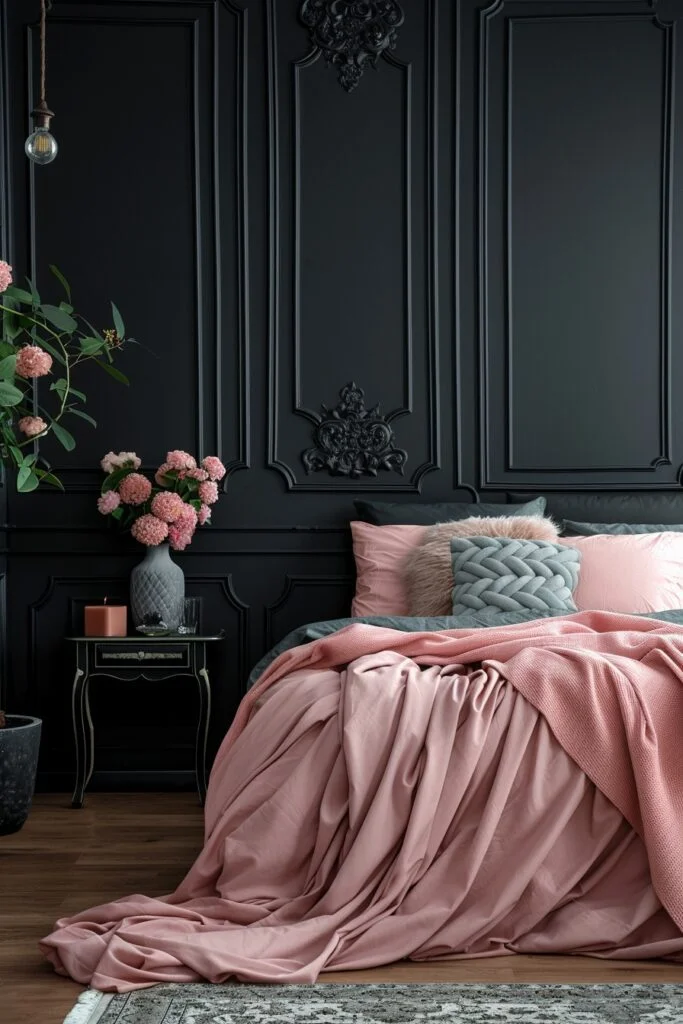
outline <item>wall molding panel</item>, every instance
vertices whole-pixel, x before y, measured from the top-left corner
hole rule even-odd
[[[234,183],[236,240],[234,272],[238,278],[237,334],[238,338],[236,377],[238,388],[237,446],[233,457],[226,461],[226,476],[223,482],[224,490],[233,471],[250,468],[251,421],[250,412],[250,365],[251,353],[249,292],[248,169],[248,8],[229,0],[214,3],[214,84],[218,92],[220,53],[218,24],[223,7],[236,19],[237,29],[234,42],[235,92],[235,125],[234,144],[236,153]],[[216,358],[216,397],[218,420],[218,452],[225,452],[227,439],[222,416],[223,393],[222,352],[229,327],[223,328],[224,322],[222,296],[222,284],[219,277],[216,293],[217,312],[216,318],[221,334],[217,335]],[[220,200],[221,164],[214,145],[214,184],[215,204],[218,209]],[[220,98],[214,100],[214,138],[219,137],[223,127]],[[215,232],[217,257],[221,249],[221,231]]]
[[[185,30],[188,34],[188,103],[191,115],[187,152],[191,154],[189,189],[193,221],[194,319],[191,337],[195,355],[192,447],[195,452],[222,454],[227,470],[224,487],[233,471],[250,468],[250,351],[248,206],[248,157],[247,142],[248,90],[247,81],[248,9],[230,0],[179,3],[163,0],[151,8],[141,0],[127,0],[114,5],[81,2],[54,5],[50,13],[51,33],[55,26],[99,30]],[[38,260],[36,175],[41,173],[31,166],[27,196],[29,230],[27,260],[34,280],[44,269],[45,259]],[[55,467],[67,490],[74,493],[99,491],[100,471],[59,463]],[[33,106],[33,86],[36,79],[37,25],[28,28],[26,72],[29,107]],[[115,16],[100,13],[101,8],[120,7]],[[226,67],[233,80],[225,89]],[[232,174],[224,175],[223,166],[231,167]],[[163,358],[163,347],[154,358]]]
[[[301,624],[295,612],[288,624],[278,623],[278,617],[289,610],[291,615],[290,605],[294,602],[298,592],[304,591],[305,597],[313,590],[317,592],[316,603],[323,602],[321,608],[326,606],[320,591],[325,590],[331,591],[332,607],[336,603],[340,588],[345,588],[349,594],[349,606],[353,591],[353,576],[338,574],[317,575],[286,573],[284,587],[276,601],[264,608],[264,628],[266,647],[271,647],[297,625]]]
[[[413,193],[412,154],[413,143],[412,126],[413,117],[412,102],[412,65],[401,61],[391,55],[385,55],[385,61],[402,75],[402,92],[401,101],[403,112],[402,138],[403,172],[403,201],[401,205],[405,243],[402,253],[403,341],[402,359],[403,367],[403,395],[400,404],[387,415],[389,420],[412,414],[414,396],[413,295],[411,199]],[[293,315],[294,413],[314,423],[318,414],[306,406],[302,392],[302,342],[301,321],[302,291],[301,273],[302,257],[302,223],[301,150],[302,146],[301,89],[301,71],[317,62],[321,53],[315,52],[293,63],[294,171],[293,193],[294,197],[294,277],[293,288],[294,304]],[[373,229],[370,222],[367,227],[369,232]],[[371,149],[366,156],[371,159]]]
[[[661,22],[646,5],[624,4],[607,14],[603,5],[573,0],[552,4],[539,0],[501,0],[479,11],[478,141],[478,331],[480,402],[478,481],[480,488],[497,490],[513,488],[642,489],[679,487],[672,415],[674,380],[672,357],[673,222],[673,184],[676,120],[674,94],[679,73],[675,57],[675,22]],[[516,77],[534,52],[528,44],[519,63],[515,61],[515,42],[534,32],[538,41],[538,63],[542,66],[541,46],[550,47],[553,33],[558,47],[584,44],[589,46],[591,26],[606,41],[612,34],[617,48],[623,35],[641,61],[631,74],[642,72],[643,93],[655,86],[662,91],[651,107],[662,129],[651,154],[657,159],[657,178],[650,178],[651,190],[658,188],[658,236],[651,248],[659,276],[646,343],[650,351],[652,334],[657,342],[647,384],[654,406],[640,404],[651,418],[653,438],[649,450],[628,451],[626,437],[618,438],[619,456],[598,454],[610,428],[594,429],[593,440],[583,436],[582,450],[591,454],[590,462],[571,451],[559,421],[553,422],[549,410],[539,432],[554,433],[558,444],[541,446],[546,454],[529,461],[537,446],[533,425],[524,405],[534,403],[532,375],[527,358],[522,369],[515,351],[515,312],[524,303],[531,308],[524,275],[514,264],[525,251],[519,246],[514,256],[515,201],[527,184],[514,169],[514,145],[525,155],[515,136],[515,122],[529,132],[521,114],[515,110]],[[606,295],[603,309],[595,300],[598,289],[590,282],[584,289],[595,310],[595,320],[609,316],[611,299],[614,314],[623,302],[623,294]],[[567,277],[580,275],[578,260],[566,257]],[[494,199],[501,180],[505,188],[502,206]],[[629,404],[618,409],[625,423],[630,419]],[[561,356],[548,356],[549,365],[561,367]],[[530,131],[531,149],[543,151]],[[621,170],[615,163],[611,169],[616,184]],[[531,205],[524,194],[520,202],[528,214]],[[536,278],[541,306],[543,278]],[[517,89],[528,99],[527,81]],[[500,95],[493,94],[491,80],[498,82]],[[655,65],[654,48],[659,48],[659,67]],[[584,107],[575,110],[590,110],[587,92]],[[634,428],[631,438],[642,449]],[[594,60],[600,51],[595,46],[590,53]],[[618,141],[631,145],[625,133]],[[582,130],[578,112],[575,131]],[[617,345],[617,333],[607,344]],[[527,457],[517,450],[521,442]],[[573,97],[568,85],[565,99]],[[621,169],[630,165],[624,158]]]
[[[320,50],[315,47],[301,58],[293,55],[285,63],[279,55],[283,50],[275,1],[267,0],[266,13],[268,82],[269,280],[268,322],[269,326],[268,380],[269,394],[268,465],[282,475],[289,491],[330,492],[344,483],[300,482],[297,475],[298,454],[288,437],[297,429],[292,417],[316,424],[318,417],[306,396],[311,393],[304,380],[308,368],[307,355],[321,351],[328,313],[307,330],[301,294],[314,295],[315,289],[306,285],[302,254],[326,245],[338,268],[329,274],[338,284],[330,291],[330,301],[343,306],[347,271],[363,248],[331,230],[328,217],[305,219],[303,211],[308,193],[302,164],[306,150],[302,111],[311,105],[304,92],[307,76],[320,71]],[[403,339],[400,355],[392,358],[384,338],[381,362],[375,355],[374,336],[368,336],[364,352],[359,349],[359,360],[372,359],[372,372],[378,381],[395,380],[398,366],[402,366],[402,392],[397,402],[378,393],[390,421],[406,418],[401,428],[412,433],[417,386],[422,419],[420,442],[409,449],[419,452],[421,444],[426,457],[415,466],[408,464],[406,481],[363,481],[362,490],[420,493],[423,476],[440,465],[440,421],[438,413],[438,299],[435,278],[438,272],[436,159],[438,151],[435,114],[438,77],[436,50],[437,21],[434,0],[428,0],[421,15],[424,33],[420,58],[419,94],[414,61],[384,52],[382,61],[400,74],[400,156],[394,163],[394,174],[400,174],[402,196],[395,210],[403,219],[400,272],[400,298],[394,289],[386,309],[401,310],[402,326],[395,336]],[[368,135],[373,118],[356,105],[347,122],[348,131]],[[415,154],[422,154],[413,130],[416,115],[424,127],[425,167],[420,167],[420,193],[416,193]],[[418,289],[414,240],[415,209],[425,211],[419,228],[423,241]],[[380,140],[357,152],[359,174],[381,153]],[[362,233],[370,240],[376,230],[370,209],[362,222]],[[321,111],[319,125],[336,125],[336,111]],[[328,352],[344,352],[344,337],[337,344],[326,343]],[[415,351],[415,322],[422,323],[419,353]],[[416,108],[415,95],[420,95],[426,117],[422,118]],[[362,316],[357,322],[356,331],[365,340]],[[329,391],[337,391],[339,376],[329,381]],[[353,375],[366,379],[359,361]],[[284,266],[291,268],[290,282],[281,274]],[[311,88],[319,89],[326,79],[318,77]],[[290,88],[286,95],[281,85],[289,76]],[[336,198],[332,193],[325,200],[332,209]],[[284,455],[285,437],[294,450]],[[415,384],[416,367],[421,367],[420,384]],[[282,127],[291,123],[291,137]],[[289,412],[285,396],[292,395]],[[424,203],[416,198],[424,192]],[[370,122],[365,130],[362,118]]]

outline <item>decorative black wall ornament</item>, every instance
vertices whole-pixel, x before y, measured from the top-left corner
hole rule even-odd
[[[302,22],[309,28],[312,45],[320,49],[327,63],[338,68],[338,80],[347,92],[352,91],[358,83],[366,67],[370,65],[375,67],[379,56],[386,50],[395,49],[397,30],[404,22],[404,13],[397,0],[310,0],[304,0],[299,12]]]
[[[407,452],[395,447],[395,436],[390,424],[380,412],[379,403],[371,409],[366,409],[363,390],[351,381],[340,390],[340,403],[332,410],[321,404],[323,413],[315,428],[314,435],[315,447],[302,452],[302,458],[307,474],[327,468],[332,475],[350,476],[354,478],[364,475],[376,476],[379,469],[394,470],[403,475],[403,468],[407,460]]]

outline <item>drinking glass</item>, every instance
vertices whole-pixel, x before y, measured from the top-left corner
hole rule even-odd
[[[199,620],[199,598],[193,597],[185,597],[183,605],[183,613],[181,622],[178,628],[178,633],[186,635],[193,635],[197,633]]]

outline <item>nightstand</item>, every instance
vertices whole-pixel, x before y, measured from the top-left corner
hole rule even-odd
[[[195,748],[195,772],[198,792],[202,805],[206,794],[206,755],[211,703],[211,693],[207,663],[208,645],[225,639],[223,634],[205,636],[184,634],[159,637],[66,637],[68,641],[75,644],[76,668],[72,689],[72,716],[76,754],[76,780],[71,807],[83,807],[84,794],[94,769],[94,730],[89,701],[90,680],[106,678],[127,681],[160,681],[179,676],[193,678],[198,686],[200,702]]]

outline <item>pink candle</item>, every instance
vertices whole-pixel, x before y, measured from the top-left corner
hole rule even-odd
[[[105,603],[101,605],[85,606],[84,611],[84,635],[89,637],[96,636],[127,636],[127,606],[109,605]]]

